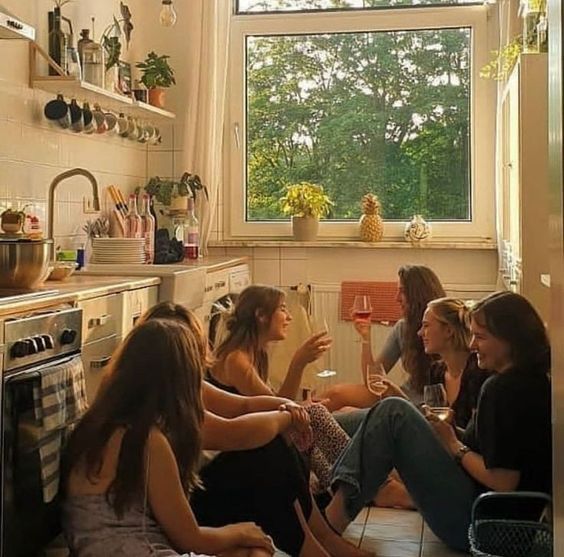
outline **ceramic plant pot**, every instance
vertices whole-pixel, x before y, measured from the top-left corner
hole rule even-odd
[[[164,108],[165,104],[165,89],[161,88],[151,88],[148,92],[148,96],[149,104],[159,108]]]
[[[317,237],[319,225],[319,220],[315,217],[300,217],[292,216],[292,228],[294,239],[302,242],[315,241]]]

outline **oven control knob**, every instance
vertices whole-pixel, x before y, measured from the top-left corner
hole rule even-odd
[[[10,350],[10,356],[15,359],[16,358],[20,358],[29,355],[28,349],[28,345],[26,341],[20,341],[15,342],[12,346]]]
[[[33,338],[29,338],[24,340],[27,346],[27,355],[31,355],[36,354],[40,351],[39,347],[35,339]]]
[[[45,342],[44,341],[43,337],[38,335],[39,336],[36,336],[31,339],[35,344],[38,352],[42,352],[46,350]]]
[[[54,340],[52,336],[48,334],[42,334],[41,337],[43,341],[46,350],[47,349],[53,349],[54,347]]]
[[[77,331],[72,329],[64,329],[61,335],[60,341],[62,345],[72,344],[75,340],[77,336]]]

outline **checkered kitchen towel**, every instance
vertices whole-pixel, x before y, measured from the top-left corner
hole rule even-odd
[[[33,388],[35,418],[40,429],[38,444],[41,464],[41,473],[43,489],[43,500],[47,503],[53,500],[59,490],[59,483],[60,461],[64,430],[76,422],[82,415],[87,407],[84,372],[81,357],[77,356],[70,360],[41,372],[41,380]]]

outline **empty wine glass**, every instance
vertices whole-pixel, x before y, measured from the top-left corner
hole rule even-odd
[[[330,358],[329,349],[318,360],[320,365],[323,369],[316,374],[317,378],[326,379],[333,377],[338,373],[334,370],[330,369]],[[325,333],[325,336],[329,336],[329,329],[326,317],[323,315],[318,315],[312,321],[312,334]]]
[[[424,402],[429,408],[431,412],[443,421],[449,417],[450,409],[448,403],[446,391],[442,383],[433,384],[424,386]]]
[[[352,317],[356,320],[359,319],[366,320],[370,319],[372,312],[372,308],[371,304],[370,297],[366,295],[359,295],[355,296],[351,310]]]
[[[386,375],[385,369],[381,363],[367,364],[365,369],[366,377],[366,386],[370,392],[379,397],[386,391],[387,385],[383,382]]]

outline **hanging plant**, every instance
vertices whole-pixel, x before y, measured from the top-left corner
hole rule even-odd
[[[491,51],[495,58],[481,68],[479,77],[493,79],[499,81],[505,80],[515,65],[523,49],[522,40],[522,35],[517,35],[499,51]]]

